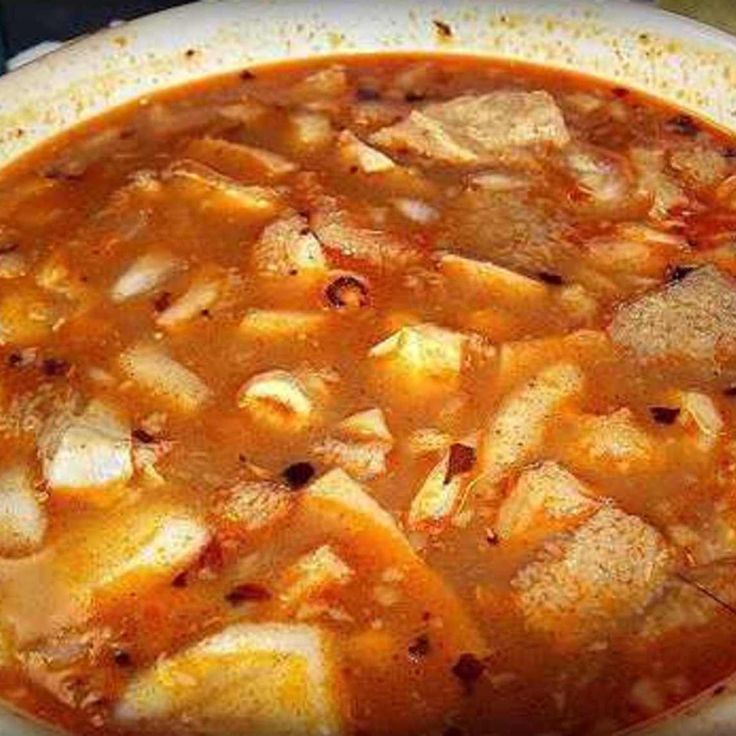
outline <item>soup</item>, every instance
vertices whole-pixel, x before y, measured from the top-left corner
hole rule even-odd
[[[52,141],[5,172],[0,187],[0,695],[23,711],[79,734],[607,735],[662,713],[729,676],[736,658],[736,436],[736,169],[733,140],[694,118],[627,89],[560,72],[476,58],[408,55],[342,58],[258,68],[139,101]]]

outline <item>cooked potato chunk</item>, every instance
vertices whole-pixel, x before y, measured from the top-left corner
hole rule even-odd
[[[338,148],[341,157],[348,165],[357,166],[360,171],[367,174],[381,173],[395,169],[397,165],[390,157],[365,143],[352,133],[346,130],[339,135],[337,140]]]
[[[269,218],[277,213],[281,208],[281,201],[275,189],[257,185],[245,185],[225,176],[206,166],[193,162],[182,162],[171,167],[166,173],[168,180],[176,183],[182,194],[186,196],[202,210],[223,214],[244,215],[260,219]]]
[[[29,476],[28,470],[19,465],[0,472],[0,556],[18,556],[28,554],[38,549],[42,544],[47,525],[46,514],[38,498]]]
[[[418,379],[424,378],[452,380],[457,378],[462,371],[465,348],[468,340],[467,336],[429,323],[406,326],[370,349],[369,356],[386,362],[391,368],[406,374],[409,378]]]
[[[132,680],[116,707],[116,719],[123,724],[168,724],[185,719],[195,734],[215,736],[246,732],[253,736],[334,736],[341,732],[341,718],[335,698],[336,672],[327,635],[306,625],[241,623],[232,626],[180,652],[162,660]]]
[[[441,530],[451,519],[454,513],[458,510],[471,478],[470,474],[475,464],[475,456],[474,443],[453,443],[447,450],[425,479],[412,501],[409,509],[407,521],[409,528],[432,532]]]
[[[312,483],[307,490],[307,503],[321,512],[345,524],[348,528],[357,524],[360,527],[376,528],[388,533],[392,539],[406,549],[410,549],[407,541],[392,515],[378,504],[360,484],[356,482],[341,469],[335,469],[325,474]]]
[[[117,411],[98,401],[92,401],[80,415],[62,416],[49,423],[39,439],[39,451],[42,461],[45,480],[53,491],[70,491],[91,488],[102,488],[126,482],[133,473],[131,451],[130,428]]]
[[[226,287],[226,274],[218,269],[205,267],[195,276],[187,290],[158,316],[156,321],[158,325],[166,329],[174,329],[188,322],[212,307],[222,296]]]
[[[292,609],[331,588],[344,585],[350,581],[354,574],[353,570],[347,565],[329,545],[323,545],[314,551],[300,558],[290,569],[285,572],[283,583],[286,589],[279,596],[282,604],[288,608]]]
[[[161,348],[153,344],[141,343],[130,348],[120,356],[119,363],[123,372],[144,390],[173,408],[186,412],[195,411],[211,397],[211,391],[198,376],[170,356]]]
[[[314,403],[302,381],[291,373],[281,370],[273,370],[253,376],[239,391],[237,400],[238,406],[247,410],[255,418],[277,426],[303,428],[311,421],[315,408]]]
[[[114,302],[121,302],[148,293],[161,285],[173,274],[182,267],[182,262],[171,253],[160,251],[155,251],[145,254],[136,259],[118,279],[111,289],[111,297]]]
[[[250,309],[245,314],[240,324],[240,330],[245,336],[257,339],[268,340],[286,338],[305,338],[318,332],[327,325],[328,317],[325,313],[288,310],[274,310]]]

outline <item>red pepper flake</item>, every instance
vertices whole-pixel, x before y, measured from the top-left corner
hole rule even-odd
[[[356,96],[357,100],[362,101],[375,101],[381,99],[381,93],[377,90],[372,88],[366,87],[359,87],[356,91]]]
[[[736,384],[734,384],[727,387],[723,390],[723,394],[728,397],[736,397]]]
[[[697,269],[697,266],[681,265],[674,265],[667,268],[666,278],[669,283],[682,281],[687,275]]]
[[[297,462],[287,467],[282,474],[286,482],[291,489],[296,490],[300,489],[306,485],[311,480],[315,473],[314,467],[309,462]]]
[[[169,291],[164,291],[156,297],[153,303],[154,310],[160,313],[165,311],[171,305],[172,299],[172,295]]]
[[[681,410],[676,407],[654,406],[649,409],[651,415],[655,422],[666,425],[670,425],[675,422],[679,415]]]
[[[408,653],[410,658],[415,661],[419,661],[428,655],[431,650],[431,645],[429,637],[427,634],[420,634],[408,647]]]
[[[0,245],[0,255],[8,254],[14,252],[20,248],[19,244],[15,242],[11,242]]]
[[[463,736],[464,734],[463,730],[456,726],[450,726],[443,731],[442,736]]]
[[[187,587],[188,583],[188,571],[183,571],[177,575],[172,581],[172,586],[179,589]]]
[[[558,286],[564,284],[564,279],[558,274],[550,272],[539,272],[538,277],[541,281],[547,284],[552,285]]]
[[[218,570],[222,568],[224,564],[224,558],[222,548],[218,540],[214,539],[206,546],[200,555],[196,566],[201,570]]]
[[[368,303],[368,290],[366,285],[361,280],[354,276],[346,274],[338,277],[327,286],[325,293],[327,299],[330,305],[338,309],[348,308],[348,309],[365,307]]]
[[[245,69],[240,72],[239,78],[240,76],[241,81],[250,81],[255,80],[256,76],[251,70]]]
[[[408,91],[404,96],[404,100],[408,103],[412,103],[424,101],[426,98],[426,94],[414,91]]]
[[[134,439],[144,444],[150,444],[155,441],[155,437],[151,434],[145,430],[141,428],[137,428],[133,430],[132,435]]]
[[[489,546],[494,546],[498,545],[499,541],[498,534],[494,529],[490,528],[486,528],[485,533],[485,537],[486,541]]]
[[[688,137],[695,137],[700,131],[700,126],[693,118],[693,117],[687,114],[678,114],[668,120],[666,126],[669,131]]]
[[[262,602],[270,599],[272,594],[264,587],[258,584],[252,583],[245,583],[236,586],[225,596],[225,600],[232,605],[236,606],[248,602]]]
[[[13,368],[22,367],[24,360],[22,354],[14,352],[9,355],[7,359],[7,363],[9,367]]]
[[[116,665],[122,668],[126,668],[131,667],[133,663],[131,655],[127,651],[120,649],[116,649],[113,653],[113,660]]]
[[[67,375],[71,369],[71,364],[66,360],[54,358],[47,358],[42,361],[41,369],[44,374],[49,377],[58,377]]]
[[[616,86],[611,91],[614,96],[620,98],[627,97],[631,92],[628,88],[620,86]]]
[[[471,653],[463,653],[452,667],[452,674],[462,682],[468,693],[471,692],[473,687],[477,681],[483,674],[485,670],[485,666],[476,656]]]
[[[448,23],[434,18],[433,23],[439,36],[443,38],[452,38],[453,33],[452,27]]]
[[[447,472],[444,480],[444,484],[448,483],[456,476],[468,472],[474,467],[476,460],[476,452],[474,448],[458,443],[453,443],[449,449],[449,456]]]

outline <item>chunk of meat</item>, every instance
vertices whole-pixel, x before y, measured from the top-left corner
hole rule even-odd
[[[38,549],[42,545],[47,525],[46,515],[33,486],[27,469],[21,466],[16,466],[0,472],[0,555],[14,557],[30,554]]]
[[[172,723],[186,722],[190,733],[206,736],[247,733],[251,736],[335,736],[341,732],[341,717],[336,695],[338,688],[335,664],[327,634],[305,625],[269,623],[241,623],[232,626],[176,654],[160,660],[148,670],[134,677],[126,689],[115,711],[116,721],[127,726],[166,726]]]
[[[611,632],[623,621],[643,611],[659,592],[673,570],[674,556],[661,534],[642,520],[611,506],[604,506],[575,530],[560,538],[549,542],[535,560],[524,567],[514,577],[512,584],[528,626],[551,636],[564,645],[578,645]]]
[[[173,358],[159,346],[146,343],[138,343],[122,353],[119,359],[120,368],[132,381],[154,397],[160,399],[173,408],[186,412],[195,411],[211,398],[211,391],[197,375]]]
[[[733,560],[691,569],[680,575],[674,575],[668,582],[662,595],[652,603],[645,613],[637,634],[645,640],[651,640],[672,633],[684,633],[710,624],[720,615],[733,616],[733,611],[728,608],[736,606],[736,585],[733,574],[734,570]]]
[[[589,490],[573,475],[555,462],[545,462],[537,466],[529,468],[522,472],[509,494],[504,500],[499,510],[495,530],[502,540],[523,540],[528,543],[531,538],[543,537],[562,530],[594,512],[600,505],[590,494]]]
[[[245,409],[255,418],[279,427],[302,428],[309,424],[315,409],[314,403],[302,381],[291,373],[281,370],[273,370],[254,376],[239,390],[237,400],[238,406]]]
[[[699,188],[709,187],[717,185],[727,176],[729,168],[726,158],[718,151],[708,146],[696,144],[691,147],[679,147],[671,153],[669,159],[670,166],[687,185]]]
[[[550,422],[566,404],[581,394],[585,377],[576,365],[562,362],[547,367],[504,399],[483,434],[480,449],[480,462],[484,478],[492,488],[511,470],[519,465],[533,460],[539,451]]]
[[[183,267],[183,263],[172,254],[164,251],[154,251],[144,254],[133,261],[112,287],[110,292],[112,300],[119,303],[150,292],[162,284]]]
[[[396,151],[408,151],[434,162],[455,165],[473,165],[494,160],[494,155],[507,149],[534,146],[561,148],[569,142],[569,135],[562,115],[552,96],[545,92],[497,91],[482,95],[465,95],[446,102],[429,104],[421,110],[413,110],[407,118],[374,134],[371,140],[377,145]]]
[[[306,219],[296,213],[286,218],[275,221],[266,227],[253,248],[252,257],[254,266],[258,272],[264,275],[276,277],[291,276],[302,274],[323,273],[327,268],[327,262],[319,241],[309,229]]]
[[[588,415],[576,417],[572,420],[574,427],[571,438],[565,443],[564,454],[569,464],[580,471],[597,473],[605,475],[613,472],[625,474],[637,472],[654,472],[661,467],[661,458],[655,438],[644,430],[636,421],[632,412],[625,407],[609,414],[594,416]]]
[[[439,224],[438,246],[481,260],[490,261],[497,265],[532,276],[542,272],[564,274],[569,263],[579,257],[576,248],[566,239],[566,228],[557,202],[550,199],[542,192],[514,191],[494,191],[483,188],[469,188],[447,204],[444,216]]]
[[[100,401],[91,401],[81,414],[55,417],[47,425],[39,439],[39,450],[45,480],[54,492],[110,487],[123,483],[131,477],[133,472],[131,449],[130,429],[119,413]]]
[[[646,365],[656,365],[657,369],[678,374],[689,380],[702,380],[736,373],[736,281],[713,266],[705,266],[688,274],[681,280],[620,307],[608,329],[612,340]]]

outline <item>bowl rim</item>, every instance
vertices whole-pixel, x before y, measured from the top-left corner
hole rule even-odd
[[[199,0],[80,37],[0,78],[0,166],[6,166],[61,131],[140,97],[242,67],[255,67],[287,58],[293,60],[340,55],[405,51],[482,55],[510,59],[526,58],[525,48],[533,62],[568,70],[588,56],[593,66],[599,52],[605,61],[612,49],[655,65],[675,64],[684,58],[705,72],[674,74],[671,81],[653,91],[646,75],[626,66],[583,70],[603,79],[626,80],[626,84],[701,114],[736,132],[736,69],[736,37],[688,18],[628,0],[500,0],[492,4],[474,0],[372,0],[370,4],[324,0],[316,6],[299,0]],[[720,683],[656,722],[641,724],[626,733],[656,736],[728,736],[736,715],[736,673]],[[25,715],[19,719],[5,708],[0,714],[0,731],[8,736],[38,736],[50,733],[46,727],[38,730]],[[438,36],[432,20],[447,20],[459,33],[451,40]],[[279,27],[281,33],[259,40],[243,26],[253,21],[258,29]],[[620,37],[618,45],[607,46],[594,36],[602,29]],[[570,57],[555,50],[554,41],[562,36],[572,45]],[[549,36],[550,45],[541,37],[533,50],[520,31]],[[516,31],[516,42],[499,42],[498,30]],[[723,90],[724,100],[710,105],[706,99],[712,89]],[[487,37],[473,34],[472,26],[482,21],[490,27]],[[378,26],[385,21],[395,24],[396,37],[386,36]],[[253,43],[257,51],[236,47],[241,39]],[[681,90],[685,80],[698,84],[697,90]],[[195,48],[195,58],[184,60],[182,51]],[[218,44],[227,48],[227,53],[218,53]],[[726,89],[726,82],[735,88],[732,94]],[[573,31],[583,29],[576,40]]]

